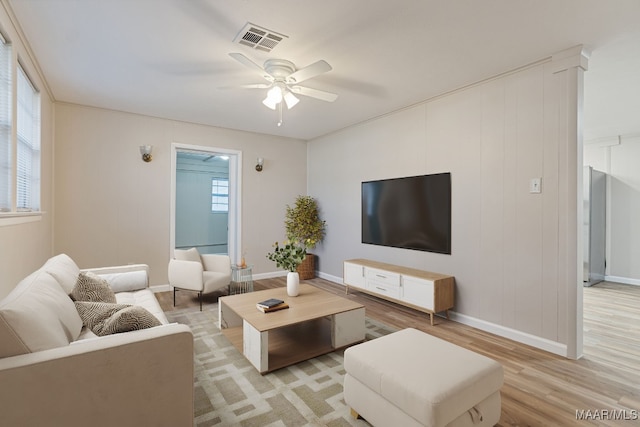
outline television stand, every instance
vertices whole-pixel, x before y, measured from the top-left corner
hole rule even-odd
[[[429,314],[432,326],[435,313],[444,312],[449,320],[448,310],[454,307],[455,299],[455,280],[453,276],[436,273],[364,259],[353,259],[344,261],[343,281],[348,295],[350,288],[355,290],[373,295]]]

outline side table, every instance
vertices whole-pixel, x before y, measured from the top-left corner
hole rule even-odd
[[[241,267],[237,265],[232,265],[232,275],[231,282],[229,286],[229,295],[240,294],[242,293],[253,292],[252,265],[248,265],[244,267]]]

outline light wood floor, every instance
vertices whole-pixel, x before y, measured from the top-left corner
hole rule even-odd
[[[367,316],[399,328],[412,327],[495,359],[504,366],[506,380],[502,389],[502,414],[499,426],[565,426],[580,425],[623,426],[640,425],[640,420],[615,421],[610,419],[576,421],[576,411],[627,410],[623,414],[630,418],[640,414],[640,287],[604,282],[584,290],[584,357],[576,362],[439,317],[431,327],[426,314],[364,294],[355,292],[345,295],[343,286],[318,278],[307,282],[333,293],[337,293],[365,305]],[[177,294],[177,308],[198,304],[196,294],[183,291]],[[286,285],[284,277],[255,281],[256,290]],[[156,294],[165,311],[173,309],[171,292]],[[204,306],[216,301],[221,294],[213,294],[205,297]]]

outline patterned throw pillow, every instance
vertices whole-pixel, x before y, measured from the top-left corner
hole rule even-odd
[[[116,303],[116,299],[115,294],[109,285],[107,281],[93,274],[81,272],[78,276],[75,286],[70,295],[71,299],[75,301],[101,302],[110,303]]]
[[[92,330],[96,335],[101,336],[160,326],[161,322],[147,310],[143,307],[124,304],[117,304],[98,302],[94,302],[76,301],[75,304],[79,314],[82,319],[85,326]]]

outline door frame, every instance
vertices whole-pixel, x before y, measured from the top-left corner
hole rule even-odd
[[[175,243],[176,199],[176,178],[177,156],[178,152],[186,152],[208,154],[223,154],[229,156],[229,201],[228,224],[228,253],[231,259],[232,264],[238,263],[241,258],[242,248],[242,225],[241,221],[242,215],[242,207],[241,203],[242,197],[242,187],[241,183],[242,173],[242,152],[238,150],[178,143],[171,143],[171,174],[170,217],[169,256],[171,260],[174,256]]]

